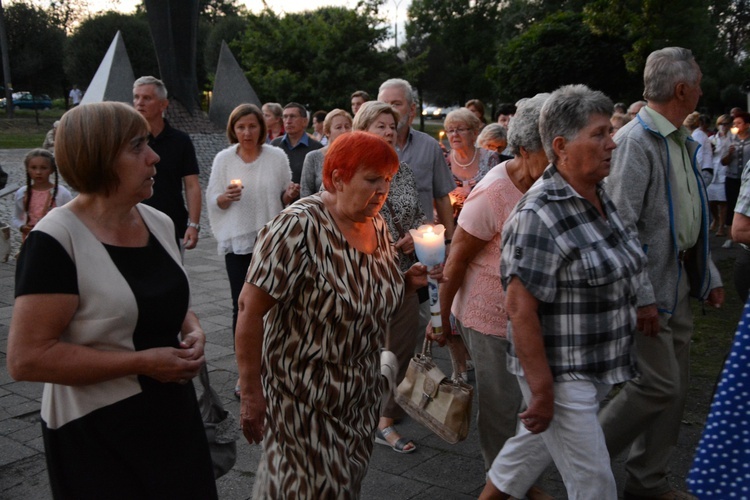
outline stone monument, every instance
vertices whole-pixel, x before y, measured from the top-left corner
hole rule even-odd
[[[230,114],[235,107],[243,103],[250,103],[261,107],[261,102],[245,75],[242,69],[231,52],[225,41],[222,41],[215,77],[213,93],[209,111],[209,119],[216,125],[220,127],[226,127]]]
[[[90,83],[82,100],[81,104],[105,101],[114,101],[132,104],[132,88],[135,78],[120,30],[118,31]]]

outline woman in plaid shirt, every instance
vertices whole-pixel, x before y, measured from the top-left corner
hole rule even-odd
[[[546,102],[540,116],[540,135],[551,164],[540,179],[519,202],[503,228],[501,272],[510,322],[507,333],[511,343],[507,369],[517,376],[528,409],[520,414],[522,427],[517,435],[508,440],[493,464],[482,498],[522,497],[552,458],[561,474],[570,499],[617,499],[617,490],[604,437],[597,419],[599,404],[613,386],[636,375],[631,350],[636,322],[636,288],[644,277],[646,258],[635,233],[626,229],[600,182],[609,174],[611,154],[616,145],[610,137],[612,101],[603,94],[580,84],[558,88]]]

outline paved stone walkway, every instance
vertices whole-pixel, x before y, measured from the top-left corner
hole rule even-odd
[[[485,480],[475,423],[466,441],[450,446],[408,418],[398,426],[402,434],[414,439],[419,449],[414,454],[400,455],[383,446],[376,445],[362,493],[364,500],[393,499],[462,499],[477,498]],[[42,384],[12,381],[6,370],[7,337],[13,304],[15,261],[12,256],[8,263],[0,263],[0,500],[42,500],[50,498],[39,419]],[[193,308],[200,318],[208,339],[206,350],[212,385],[224,399],[227,408],[237,416],[239,411],[238,403],[232,395],[237,373],[232,347],[230,294],[222,257],[216,254],[215,242],[210,235],[204,209],[203,226],[199,247],[186,253],[186,265],[191,279]],[[241,438],[238,444],[238,458],[234,469],[218,480],[219,498],[229,500],[250,498],[254,477],[260,454],[260,447],[250,445]],[[677,485],[683,484],[692,453],[697,443],[698,433],[694,431],[683,434],[673,467]],[[9,182],[25,182],[21,161],[25,152],[21,150],[0,150],[0,165],[11,174]],[[565,498],[564,488],[556,471],[552,468],[545,473],[541,485],[557,498]],[[0,221],[8,221],[13,195],[0,198]],[[448,372],[449,363],[445,349],[436,348],[433,353],[444,371]],[[615,462],[614,468],[621,488],[623,474],[621,458]],[[15,234],[13,255],[19,245]]]

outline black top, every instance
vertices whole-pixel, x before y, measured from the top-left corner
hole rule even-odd
[[[199,175],[199,168],[194,147],[190,138],[187,134],[174,128],[165,120],[165,128],[157,137],[149,136],[149,146],[159,155],[160,160],[156,167],[157,172],[155,177],[154,192],[153,196],[143,202],[167,214],[172,220],[175,226],[175,233],[178,240],[182,239],[187,228],[188,213],[183,196],[183,177],[190,175]]]
[[[284,141],[285,135],[272,140],[271,144],[284,150],[288,157],[292,174],[292,182],[296,183],[300,183],[302,170],[305,157],[311,151],[320,149],[324,146],[319,142],[307,136],[308,144],[304,144],[301,139],[295,147],[290,149],[288,142]]]
[[[192,384],[163,383],[141,374],[138,378],[142,392],[110,405],[99,408],[56,429],[49,429],[42,420],[44,443],[51,490],[55,498],[92,499],[96,498],[127,499],[216,499],[217,495],[208,446]],[[134,348],[138,351],[156,347],[178,347],[179,334],[189,303],[188,281],[183,270],[151,234],[146,247],[124,247],[103,245],[133,292],[138,308],[138,316],[133,336]],[[41,231],[32,231],[24,244],[16,269],[16,295],[43,293],[79,294],[76,265],[56,239]]]

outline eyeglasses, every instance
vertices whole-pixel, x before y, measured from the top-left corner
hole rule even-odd
[[[459,134],[463,134],[471,130],[467,128],[457,128],[455,129],[450,129],[446,130],[446,134],[449,135]]]

